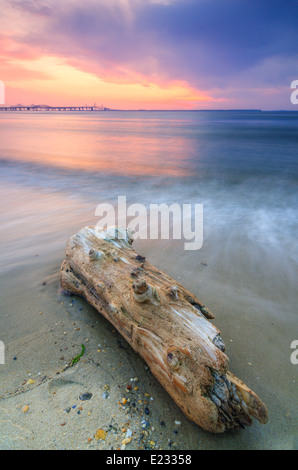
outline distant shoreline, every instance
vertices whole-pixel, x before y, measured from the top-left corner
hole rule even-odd
[[[62,107],[34,108],[29,107],[25,106],[24,107],[10,106],[4,107],[0,107],[0,112],[7,112],[30,113],[30,112],[37,113],[58,113],[81,112],[96,112],[94,113],[108,112],[171,112],[175,113],[182,112],[194,113],[199,112],[230,112],[235,113],[240,112],[244,112],[271,113],[277,112],[292,113],[297,113],[298,109],[296,110],[273,110],[251,109],[195,109],[197,110],[181,109],[174,110],[168,109],[124,109],[112,109],[108,108],[100,109],[92,109],[93,107],[75,107],[70,106]]]

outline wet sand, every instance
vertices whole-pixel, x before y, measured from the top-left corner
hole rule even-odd
[[[270,422],[263,427],[256,422],[245,430],[218,435],[210,435],[188,420],[152,375],[144,362],[119,335],[112,326],[81,298],[63,296],[59,291],[59,270],[67,238],[83,226],[94,222],[91,206],[54,194],[50,195],[23,188],[5,188],[7,205],[1,208],[0,326],[0,338],[6,344],[6,364],[0,367],[0,449],[119,449],[129,429],[132,433],[132,440],[125,448],[189,449],[297,449],[297,401],[296,367],[290,363],[290,343],[293,338],[296,321],[291,305],[275,299],[264,301],[261,291],[252,297],[251,292],[229,282],[208,247],[194,257],[192,253],[184,252],[178,242],[151,241],[135,241],[135,249],[158,267],[176,278],[203,301],[217,317],[214,322],[221,331],[231,363],[229,368],[259,395],[269,408]],[[79,362],[70,368],[65,367],[81,352],[82,343],[87,349]],[[95,435],[98,428],[106,432],[106,438],[97,440]],[[83,401],[78,397],[86,392],[92,394],[91,400]],[[52,214],[48,209],[54,205],[57,210]],[[129,399],[125,405],[120,404],[123,398]],[[25,414],[23,406],[29,407]],[[127,385],[133,388],[127,392]]]

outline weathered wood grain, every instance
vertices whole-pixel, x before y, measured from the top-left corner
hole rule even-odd
[[[215,433],[221,433],[228,429],[235,429],[251,424],[253,416],[262,423],[266,423],[268,418],[267,408],[256,394],[229,372],[229,360],[225,352],[225,346],[218,330],[209,320],[214,318],[212,314],[197,298],[171,277],[158,270],[133,250],[131,234],[120,228],[97,232],[94,227],[86,227],[69,239],[66,251],[66,258],[61,267],[61,286],[66,292],[82,296],[100,313],[112,323],[134,349],[146,361],[152,372],[189,419],[193,421],[206,430]]]

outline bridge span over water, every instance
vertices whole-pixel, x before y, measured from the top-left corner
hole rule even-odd
[[[37,111],[35,112],[42,111],[46,111],[50,112],[53,111],[57,112],[58,111],[107,111],[110,109],[103,106],[59,106],[37,105],[25,106],[21,105],[17,105],[13,106],[0,106],[0,111]]]

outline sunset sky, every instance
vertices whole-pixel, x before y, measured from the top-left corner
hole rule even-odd
[[[124,109],[228,109],[235,108],[296,109],[290,102],[290,83],[298,77],[298,2],[291,0],[68,0],[1,0],[0,35],[0,79],[5,83],[6,105],[18,104],[81,105],[98,103],[111,108]]]

